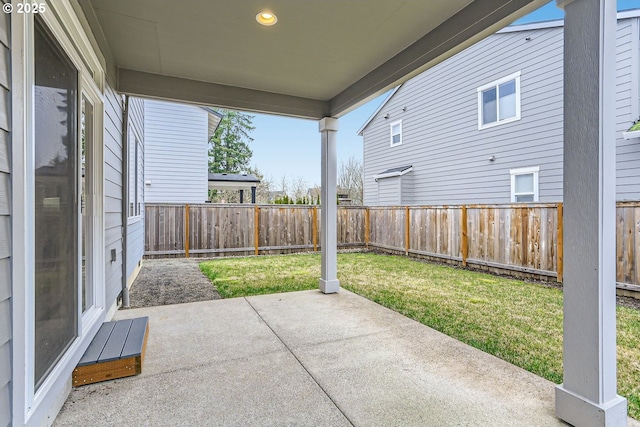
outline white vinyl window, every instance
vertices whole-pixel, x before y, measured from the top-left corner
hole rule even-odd
[[[478,129],[483,129],[510,122],[519,120],[521,118],[520,97],[520,72],[515,73],[480,87],[477,89],[478,97]]]
[[[402,143],[402,122],[400,119],[399,121],[393,122],[390,125],[390,145],[391,147],[399,145],[403,144]]]
[[[141,215],[143,195],[143,169],[142,146],[140,141],[132,130],[130,128],[128,141],[129,145],[129,166],[128,175],[129,179],[128,198],[128,217],[131,218],[138,217]]]
[[[529,167],[510,170],[511,180],[511,201],[517,203],[538,202],[539,198],[539,193],[538,189],[539,185],[538,181],[539,167]]]

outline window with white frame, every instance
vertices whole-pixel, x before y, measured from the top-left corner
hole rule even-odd
[[[24,285],[20,291],[24,302],[22,311],[14,313],[14,324],[26,325],[18,335],[14,348],[16,357],[24,362],[24,373],[18,381],[23,392],[16,395],[16,425],[24,425],[37,406],[50,397],[49,390],[69,380],[64,367],[70,366],[83,343],[89,344],[91,328],[104,320],[104,216],[103,121],[104,115],[102,62],[84,34],[76,30],[81,28],[68,2],[46,4],[56,12],[37,14],[13,14],[10,23],[17,28],[13,42],[17,46],[22,46],[12,65],[12,71],[21,83],[14,88],[19,95],[12,101],[14,130],[22,137],[21,147],[13,152],[14,160],[25,166],[24,177],[15,186],[27,184],[28,193],[14,199],[17,209],[34,213],[25,217],[23,225],[30,237],[24,243],[26,250],[16,252],[16,262],[32,275],[16,272]],[[41,424],[37,419],[29,424]]]
[[[511,180],[511,201],[516,203],[537,202],[539,198],[538,185],[538,181],[539,167],[528,167],[524,168],[514,169],[510,170]]]
[[[519,120],[521,118],[520,103],[520,71],[478,88],[478,129],[484,129],[501,124]]]
[[[402,121],[401,120],[390,123],[390,145],[391,147],[403,144],[402,143]]]
[[[140,216],[142,208],[143,176],[142,149],[140,141],[132,130],[130,128],[129,135],[129,166],[128,175],[129,179],[128,198],[128,217],[131,218]]]

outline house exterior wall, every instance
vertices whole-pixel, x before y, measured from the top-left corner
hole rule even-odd
[[[154,100],[145,100],[145,199],[146,203],[202,203],[207,200],[208,176],[207,142],[208,138],[208,114],[203,110],[194,106]]]
[[[24,360],[29,336],[20,332],[25,314],[25,308],[11,306],[12,301],[24,301],[29,293],[25,286],[12,286],[12,271],[29,270],[28,259],[19,265],[13,260],[19,252],[12,252],[10,211],[18,206],[15,202],[10,204],[11,172],[14,180],[23,179],[29,172],[17,162],[12,169],[11,153],[26,144],[24,138],[12,140],[9,129],[11,114],[10,86],[11,82],[9,28],[11,14],[1,14],[0,19],[0,427],[11,425],[13,419],[19,425],[25,423],[21,407],[24,403],[25,379],[17,361]],[[103,211],[98,213],[104,220],[104,279],[104,308],[98,308],[95,322],[89,325],[84,324],[82,333],[65,354],[56,367],[60,374],[51,375],[52,380],[28,417],[27,425],[50,425],[69,392],[71,372],[98,329],[103,320],[108,320],[117,306],[117,300],[122,288],[122,277],[126,272],[123,257],[123,168],[122,132],[123,128],[123,97],[115,91],[115,73],[107,73],[102,97],[104,110],[102,139],[103,147],[102,154],[104,203]],[[135,265],[143,256],[142,222],[138,228],[130,227],[128,235],[128,261]],[[143,141],[144,136],[143,103],[140,99],[132,101],[130,125]],[[116,251],[116,261],[111,260],[111,249]],[[25,288],[24,295],[20,294],[20,288]],[[78,40],[69,35],[73,43]],[[18,85],[16,93],[21,93]],[[14,54],[19,50],[14,47]]]
[[[140,266],[144,253],[144,205],[140,210],[140,216],[133,220],[129,220],[127,227],[127,237],[126,241],[127,247],[126,272],[127,281],[130,285],[137,273]],[[129,107],[129,127],[135,134],[139,141],[144,141],[145,134],[144,123],[144,100],[140,98],[130,98]],[[140,179],[136,183],[139,192],[144,195],[145,188],[144,183],[144,179]],[[139,145],[142,149],[139,160],[145,164],[145,143]]]
[[[123,175],[122,164],[122,124],[123,112],[122,97],[114,91],[111,83],[107,80],[104,96],[105,117],[104,122],[104,157],[105,237],[105,274],[106,304],[109,308],[116,300],[122,289],[122,276],[123,272],[122,265],[123,250],[122,221],[122,199],[123,195],[122,184]],[[110,254],[113,248],[116,252],[116,262],[112,262]]]
[[[617,32],[617,41],[616,74],[617,83],[616,98],[616,128],[617,136],[617,196],[619,201],[632,200],[640,200],[640,140],[636,138],[628,140],[622,138],[621,133],[627,130],[632,122],[638,119],[640,115],[639,101],[640,73],[640,35],[639,26],[640,18],[619,20]]]
[[[11,171],[10,152],[11,135],[9,131],[10,109],[10,70],[9,15],[3,13],[0,17],[0,427],[8,426],[11,422],[11,383],[12,379],[11,366],[12,337],[11,304],[12,283],[11,278],[11,239],[12,241],[10,210],[10,175]]]
[[[382,206],[387,205],[397,205],[401,204],[401,177],[390,177],[388,178],[382,178],[377,181],[377,204]]]
[[[494,34],[407,82],[398,89],[363,129],[364,149],[364,204],[381,204],[376,195],[377,189],[373,176],[387,169],[404,165],[413,165],[411,189],[403,190],[403,199],[418,204],[511,203],[510,169],[539,166],[539,202],[557,202],[562,200],[563,134],[563,29],[560,23],[537,26],[524,26],[518,32],[512,29]],[[638,38],[638,18],[620,19],[618,26],[618,165],[619,171],[618,200],[640,200],[640,145],[637,140],[625,141],[620,134],[637,118]],[[478,87],[520,71],[521,103],[521,120],[478,130]],[[389,147],[389,123],[402,120],[402,145]],[[635,78],[635,95],[630,93]],[[411,198],[405,198],[404,191],[411,193]]]

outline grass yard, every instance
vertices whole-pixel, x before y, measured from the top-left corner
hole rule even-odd
[[[562,292],[558,289],[511,279],[421,262],[404,257],[364,253],[343,253],[338,255],[338,277],[343,287],[459,340],[498,357],[556,383],[562,383]],[[199,266],[215,285],[223,298],[312,289],[317,289],[320,272],[320,256],[316,254],[299,254],[241,258],[230,258],[204,262]],[[618,306],[618,393],[629,400],[629,416],[640,420],[640,310]]]

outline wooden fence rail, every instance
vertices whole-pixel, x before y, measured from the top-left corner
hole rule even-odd
[[[514,274],[563,279],[563,208],[561,204],[535,204],[385,207],[339,206],[337,216],[338,246],[342,248],[369,248],[416,256]],[[150,257],[213,257],[233,255],[253,255],[320,250],[320,207],[301,205],[224,205],[202,204],[196,205],[148,204],[145,211],[145,256]],[[617,206],[617,280],[619,287],[633,289],[640,284],[640,203],[624,202]]]

